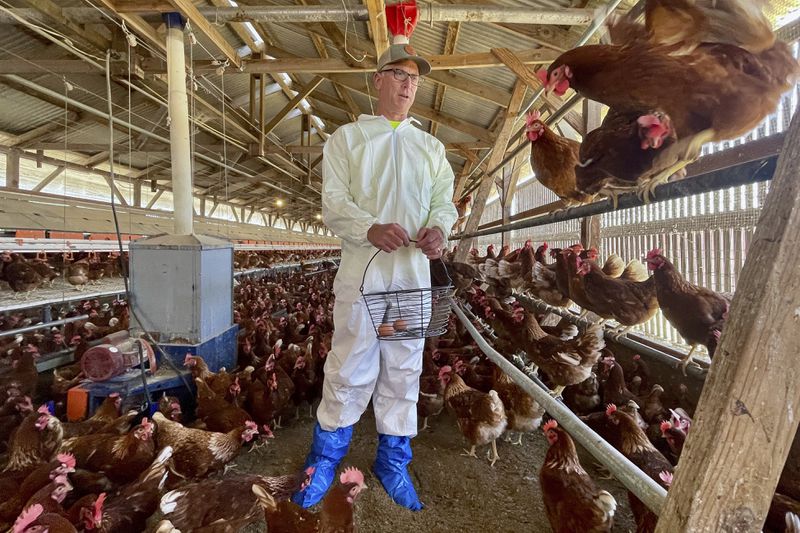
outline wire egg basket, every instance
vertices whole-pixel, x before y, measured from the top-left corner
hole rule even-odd
[[[419,339],[443,335],[447,330],[451,302],[455,291],[451,279],[447,273],[448,285],[432,287],[368,293],[364,294],[364,283],[369,266],[381,250],[378,250],[366,265],[360,289],[376,334],[379,340],[402,340]]]

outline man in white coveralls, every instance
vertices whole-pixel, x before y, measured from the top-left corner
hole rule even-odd
[[[431,287],[429,260],[439,258],[445,245],[445,237],[458,217],[452,200],[454,176],[442,143],[413,124],[419,122],[407,116],[419,84],[432,67],[407,44],[393,44],[380,58],[372,80],[378,96],[376,115],[361,115],[356,122],[340,127],[326,142],[323,153],[322,213],[325,224],[342,239],[342,261],[335,280],[334,334],[325,365],[323,393],[306,466],[316,467],[309,486],[292,499],[305,508],[320,502],[332,483],[339,463],[347,453],[354,426],[372,398],[379,441],[373,472],[396,503],[415,511],[423,509],[406,468],[412,459],[410,440],[417,432],[417,405],[424,340],[379,341],[359,289],[365,269],[376,248],[382,250],[367,269],[364,285],[364,293]]]

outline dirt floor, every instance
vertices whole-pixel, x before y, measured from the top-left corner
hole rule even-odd
[[[411,532],[548,532],[552,531],[544,513],[538,478],[538,473],[548,444],[540,432],[524,436],[522,446],[514,446],[502,440],[498,442],[499,459],[493,468],[485,458],[486,450],[478,450],[479,459],[461,456],[465,442],[452,417],[445,413],[429,420],[430,427],[413,440],[414,459],[411,468],[420,497],[427,508],[419,513],[413,513],[397,506],[391,501],[369,469],[374,458],[376,443],[374,417],[370,408],[356,427],[349,455],[343,461],[342,466],[354,465],[364,472],[368,488],[357,501],[357,523],[360,533]],[[276,431],[276,437],[267,447],[240,456],[236,462],[236,470],[275,475],[297,471],[302,465],[309,445],[313,420],[292,421],[288,427]],[[614,532],[627,532],[635,530],[627,501],[626,490],[615,480],[601,480],[590,456],[584,452],[581,456],[582,464],[601,487],[611,492],[619,504]],[[265,524],[249,527],[248,532],[265,531]]]

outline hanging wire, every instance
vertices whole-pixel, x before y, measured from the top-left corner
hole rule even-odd
[[[227,163],[227,145],[225,133],[227,120],[226,119],[226,107],[224,99],[222,101],[222,117],[223,139],[223,161],[225,164],[223,167],[223,175],[225,191],[225,197],[226,203],[230,203],[229,197]],[[224,95],[225,90],[225,72],[224,68],[221,77],[221,88]],[[226,224],[227,234],[229,240],[231,236],[231,224]],[[232,205],[230,209],[236,209]]]
[[[133,159],[132,106],[131,59],[131,53],[132,49],[136,44],[135,36],[127,30],[123,20],[123,31],[126,31],[127,49],[127,72],[128,82],[127,86],[128,92],[128,160],[127,164],[129,169],[131,168]],[[135,205],[135,187],[132,181],[128,185],[129,198],[134,207],[140,207]],[[132,211],[128,210],[128,234],[132,233]],[[120,253],[119,260],[120,271],[122,272],[123,257]],[[141,192],[141,182],[139,182],[139,191]],[[133,44],[130,38],[133,35]],[[139,197],[141,201],[141,193]]]
[[[352,59],[357,62],[362,63],[366,58],[368,54],[364,53],[361,58],[357,58],[349,52],[347,45],[347,37],[349,29],[349,23],[350,15],[344,0],[341,0],[342,5],[345,12],[345,21],[344,44],[344,50],[347,55]]]
[[[69,166],[67,161],[68,139],[69,105],[67,96],[71,86],[63,76],[65,101],[64,104],[64,151],[62,155],[64,164],[64,168],[62,180],[62,196],[66,198],[67,196],[67,190],[68,172]],[[67,202],[63,202],[63,230],[66,231],[67,227]],[[66,275],[66,270],[64,272]]]
[[[120,257],[124,252],[120,235],[120,229],[114,191],[115,187],[114,138],[113,108],[112,101],[111,74],[110,66],[111,50],[106,51],[106,84],[108,111],[109,145],[109,169],[110,179],[109,183],[110,191],[110,200],[115,230],[118,237],[117,241]],[[128,277],[124,275],[123,278],[125,288],[125,292],[129,295],[129,290]]]

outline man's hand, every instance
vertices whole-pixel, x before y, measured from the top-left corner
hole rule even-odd
[[[444,245],[444,236],[442,232],[439,228],[421,228],[418,233],[416,247],[420,249],[425,254],[428,259],[439,259],[442,255],[442,249]]]
[[[395,223],[388,224],[373,224],[368,231],[367,238],[371,244],[385,252],[390,253],[396,250],[402,246],[408,246],[410,242],[408,232],[401,226]]]

